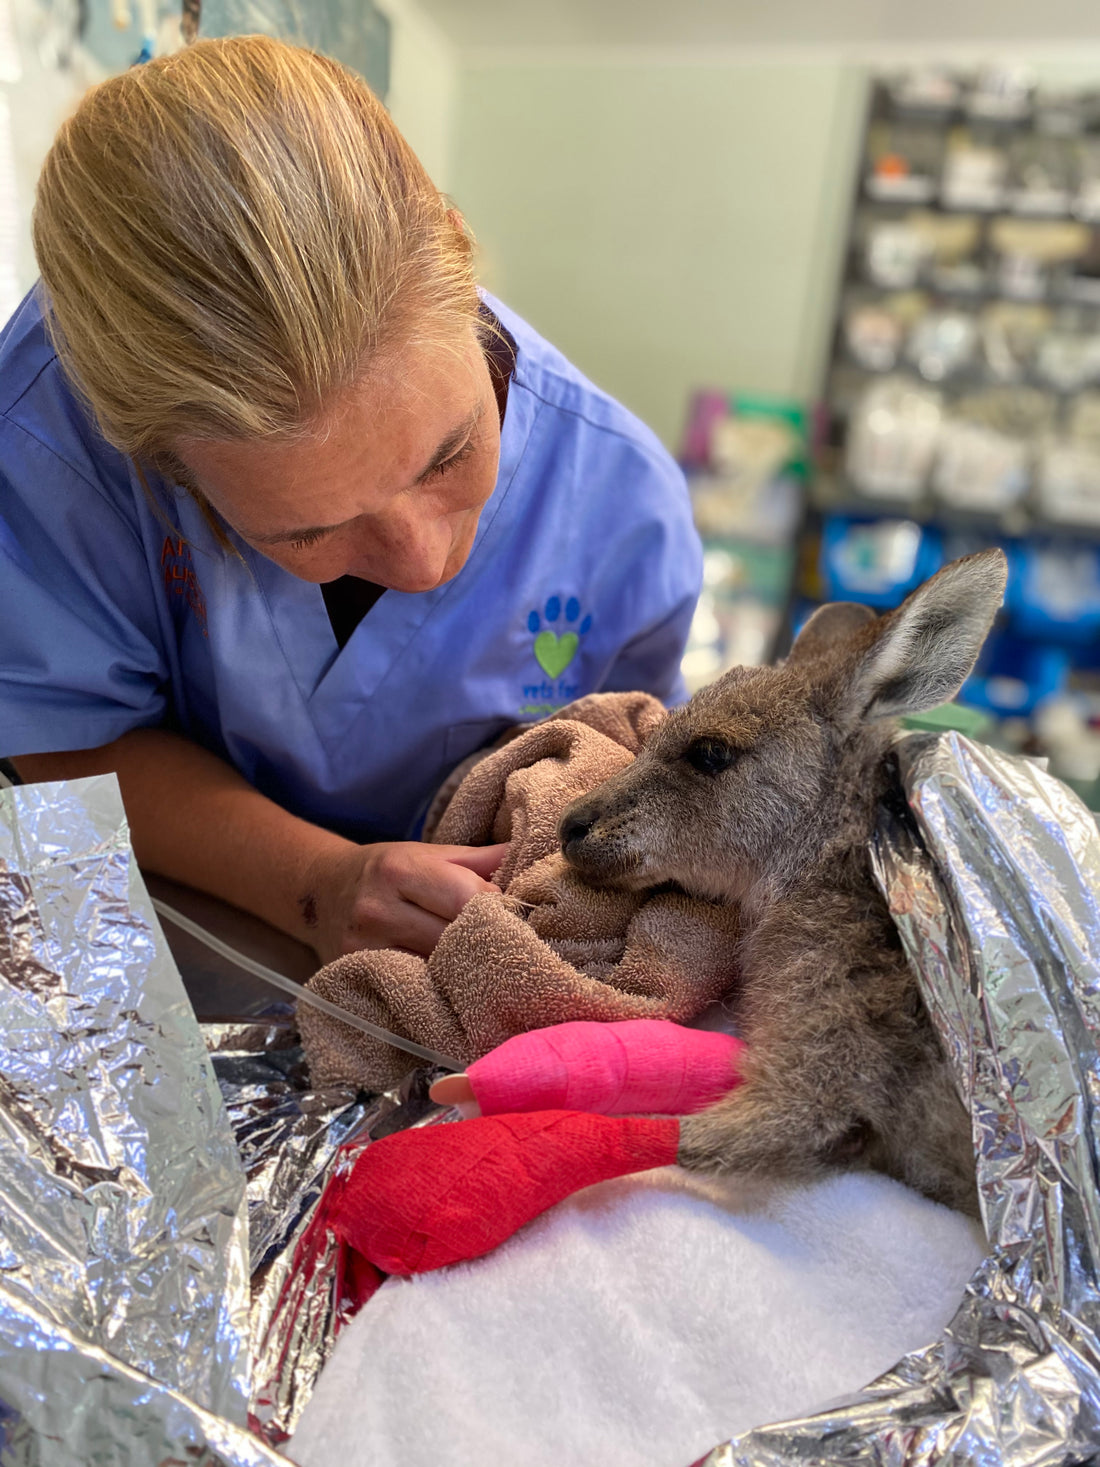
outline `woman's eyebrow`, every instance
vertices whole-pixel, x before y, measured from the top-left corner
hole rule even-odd
[[[421,483],[457,451],[462,447],[474,430],[482,415],[484,404],[479,403],[465,421],[449,433],[442,441],[426,467],[413,481],[417,484]]]
[[[463,422],[450,431],[440,443],[429,462],[414,480],[414,484],[421,484],[439,467],[451,457],[462,447],[474,430],[482,415],[484,405],[480,403]],[[313,526],[278,532],[273,534],[252,537],[255,544],[277,544],[328,533],[352,522],[352,519],[325,526]]]

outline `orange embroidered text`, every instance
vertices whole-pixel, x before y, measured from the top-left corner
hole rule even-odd
[[[181,597],[198,622],[204,636],[208,635],[206,602],[194,570],[189,546],[183,538],[167,536],[164,541],[161,558],[161,565],[166,593],[170,598]]]

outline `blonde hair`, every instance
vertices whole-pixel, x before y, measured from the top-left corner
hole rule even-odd
[[[356,75],[327,57],[262,36],[205,41],[132,69],[93,88],[60,130],[42,169],[34,214],[34,245],[47,297],[47,320],[62,363],[107,438],[125,453],[173,471],[173,445],[187,437],[227,439],[296,435],[392,345],[418,338],[451,340],[478,319],[470,240],[373,93]]]

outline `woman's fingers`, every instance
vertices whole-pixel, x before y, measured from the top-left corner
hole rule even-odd
[[[410,902],[404,902],[394,908],[384,934],[384,940],[369,945],[378,947],[399,948],[427,957],[431,954],[447,926],[447,922],[421,907]]]
[[[388,842],[354,848],[354,864],[345,860],[338,871],[330,872],[326,884],[332,911],[333,940],[318,945],[318,950],[325,958],[360,949],[401,948],[427,956],[433,951],[445,928],[473,896],[499,890],[488,881],[508,851],[507,843],[488,847],[439,846],[415,842]]]
[[[450,846],[433,846],[429,848],[442,854],[447,861],[459,865],[489,881],[502,864],[510,848],[510,843],[504,843],[482,847]]]
[[[400,888],[403,897],[446,921],[453,920],[472,897],[487,891],[497,890],[486,878],[499,864],[499,858],[481,862],[483,875],[452,855],[442,855],[429,845],[414,848],[416,854],[410,857],[408,873]],[[466,848],[449,848],[465,855],[470,853]]]

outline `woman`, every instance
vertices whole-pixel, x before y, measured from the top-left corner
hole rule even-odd
[[[533,720],[592,690],[642,688],[672,699],[701,569],[683,479],[651,433],[595,388],[523,322],[475,289],[469,240],[366,85],[333,61],[263,37],[201,42],[94,88],[56,138],[40,178],[33,233],[42,279],[0,338],[0,750],[29,781],[117,770],[141,865],[219,895],[313,945],[323,960],[360,946],[402,946],[426,954],[467,898],[487,887],[502,850],[432,847],[410,841],[435,788],[454,764],[516,722]]]

